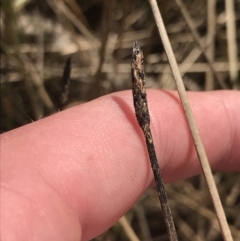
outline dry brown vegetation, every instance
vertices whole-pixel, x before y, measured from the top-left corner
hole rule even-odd
[[[175,89],[175,85],[148,1],[138,0],[131,1],[101,0],[24,0],[2,0],[1,6],[1,133],[39,119],[58,111],[58,101],[61,90],[60,81],[66,61],[71,55],[72,63],[71,82],[67,106],[79,104],[112,92],[131,88],[130,62],[133,42],[138,40],[144,53],[148,88]],[[188,0],[184,1],[185,7],[180,6],[178,0],[159,0],[158,4],[187,90],[198,91],[225,89],[239,89],[240,49],[240,2],[235,0],[233,11],[226,11],[227,7],[223,0],[214,1]],[[166,187],[176,224],[179,240],[201,240],[218,241],[222,240],[218,225],[204,181],[202,177],[196,177]],[[159,219],[160,206],[158,202],[158,197],[154,189],[150,189],[126,215],[128,221],[140,240],[168,240],[163,221]],[[240,240],[240,215],[237,215],[240,209],[240,174],[227,174],[217,173],[215,178],[234,240]],[[128,235],[126,220],[124,218],[96,240],[135,240]]]

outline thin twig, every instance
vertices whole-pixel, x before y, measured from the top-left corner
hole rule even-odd
[[[133,99],[136,116],[138,123],[142,130],[145,137],[146,142],[150,160],[159,196],[160,202],[162,207],[164,219],[167,229],[170,241],[176,241],[178,240],[175,228],[173,219],[165,190],[165,187],[163,182],[161,173],[157,158],[156,156],[155,149],[150,128],[150,117],[148,109],[147,99],[145,85],[145,77],[143,63],[143,53],[139,47],[137,42],[135,42],[133,48],[131,69],[132,73],[132,83]]]
[[[231,234],[221,202],[211,170],[205,150],[199,134],[195,119],[191,109],[189,101],[187,97],[185,88],[181,77],[175,57],[168,37],[166,31],[156,0],[149,0],[152,10],[165,50],[167,56],[169,61],[170,66],[172,70],[173,76],[177,86],[178,91],[184,110],[189,126],[195,146],[203,171],[213,202],[223,236],[225,241],[233,241]]]

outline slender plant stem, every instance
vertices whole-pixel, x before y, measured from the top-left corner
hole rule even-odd
[[[167,229],[170,241],[176,241],[178,240],[170,207],[168,203],[167,195],[165,191],[165,187],[163,182],[161,173],[157,158],[150,128],[150,115],[149,115],[147,99],[145,85],[145,77],[143,64],[143,54],[137,42],[135,42],[133,48],[131,69],[132,73],[132,83],[133,99],[136,116],[138,123],[142,130],[145,137],[146,143],[155,180],[159,196],[160,202],[162,207],[164,219]]]
[[[229,66],[230,78],[232,82],[233,89],[239,89],[238,78],[239,74],[238,63],[238,52],[237,47],[236,26],[235,19],[236,19],[235,15],[234,6],[234,0],[225,0],[226,14],[226,20],[227,34],[228,54],[229,62]]]
[[[233,241],[231,234],[224,212],[221,202],[211,170],[205,150],[198,131],[195,119],[192,112],[189,101],[187,97],[186,92],[180,73],[175,57],[168,37],[166,31],[159,9],[157,5],[156,0],[149,0],[150,5],[161,37],[165,50],[173,75],[184,110],[189,126],[195,146],[206,181],[210,192],[215,209],[220,226],[223,236],[225,241]]]

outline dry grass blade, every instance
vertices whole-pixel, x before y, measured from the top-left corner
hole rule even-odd
[[[212,228],[213,229],[219,231],[220,231],[220,229],[218,223],[216,219],[216,216],[214,212],[210,210],[205,207],[201,206],[199,206],[199,202],[195,200],[191,197],[187,196],[179,191],[177,191],[172,188],[168,188],[168,194],[171,196],[177,196],[178,198],[178,206],[179,204],[186,207],[187,207],[192,210],[193,214],[195,215],[199,215],[205,218],[205,220],[207,220],[213,223]],[[234,226],[229,224],[231,232],[236,236],[234,237],[240,237],[240,230],[239,230]]]
[[[130,241],[140,241],[136,234],[129,223],[126,217],[124,215],[123,217],[119,219],[119,222],[120,224],[123,228]]]
[[[37,91],[42,100],[44,104],[49,110],[49,111],[53,112],[55,107],[50,97],[45,88],[42,80],[35,67],[26,55],[20,54],[19,55],[19,59],[22,63],[25,69],[31,78],[32,83],[33,82],[37,89]]]
[[[88,28],[89,28],[89,24],[88,21],[85,16],[80,6],[76,1],[77,0],[64,0],[67,5],[68,5],[69,9],[73,12],[76,17],[77,15],[78,20],[79,18],[81,22]]]
[[[223,89],[227,89],[227,85],[224,82],[217,74],[214,68],[214,66],[213,61],[209,57],[206,50],[204,45],[201,41],[201,38],[195,28],[193,19],[191,17],[184,4],[181,0],[175,0],[175,1],[179,8],[192,34],[198,45],[205,57],[209,65],[209,67],[215,76],[217,80]]]
[[[139,224],[141,231],[142,240],[153,241],[153,237],[152,239],[151,235],[147,219],[145,212],[145,211],[142,205],[136,205],[136,207],[135,208],[138,219]]]
[[[165,28],[156,0],[149,0],[161,38],[168,58],[177,87],[179,94],[188,122],[189,126],[195,146],[208,186],[213,202],[224,239],[226,241],[233,241],[231,234],[224,212],[214,180],[208,160],[206,155],[205,150],[198,131],[195,119],[192,112],[189,101],[187,97],[186,92],[178,67],[171,45],[166,32]]]
[[[209,57],[209,58],[214,64],[215,46],[215,42],[216,24],[216,14],[215,10],[216,4],[216,0],[208,0],[208,5],[207,9],[208,13],[207,20],[208,27],[207,32],[207,42],[209,42],[209,44],[207,48],[207,53]],[[206,90],[210,90],[214,89],[214,76],[212,71],[211,70],[206,73],[206,79],[205,88]]]
[[[69,9],[62,1],[53,1],[47,0],[48,4],[54,9],[58,9],[56,10],[60,12],[60,13],[65,15],[81,33],[85,36],[90,39],[94,47],[98,48],[99,46],[99,42],[95,37],[86,27]]]
[[[238,89],[239,87],[237,82],[238,78],[238,70],[239,72],[237,61],[238,63],[238,55],[236,37],[236,31],[235,18],[234,5],[234,1],[232,0],[225,0],[226,12],[227,35],[228,51],[229,62],[230,74],[230,78],[232,82],[232,85],[234,89]]]

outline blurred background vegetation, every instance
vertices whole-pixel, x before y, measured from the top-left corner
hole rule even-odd
[[[138,40],[144,53],[148,88],[169,89],[176,89],[163,47],[147,0],[87,0],[2,0],[1,6],[1,133],[13,129],[52,114],[58,111],[58,103],[61,92],[61,78],[67,58],[72,57],[72,66],[70,90],[66,108],[75,105],[82,103],[112,92],[131,88],[130,63],[133,42]],[[203,91],[225,89],[239,89],[240,83],[239,75],[240,63],[240,0],[220,0],[187,0],[183,2],[176,0],[159,0],[158,2],[171,43],[187,90],[196,91]],[[204,181],[202,177],[196,177],[168,186],[167,188],[180,240],[207,240],[218,241],[222,240],[212,205]],[[149,189],[132,209],[126,215],[130,227],[123,219],[106,232],[94,240],[136,240],[128,234],[127,228],[132,228],[140,240],[152,241],[159,240],[168,240],[164,224],[159,214],[160,207],[155,189]],[[240,240],[240,203],[240,174],[227,173],[223,174],[217,173],[215,177],[231,229],[234,240]]]

